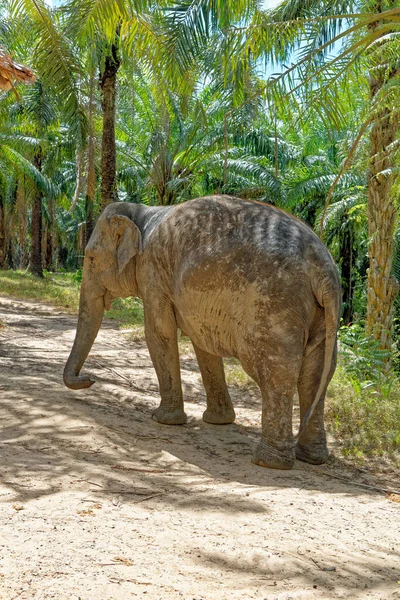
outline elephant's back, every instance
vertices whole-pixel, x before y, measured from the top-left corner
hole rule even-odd
[[[223,195],[205,197],[192,200],[176,207],[168,215],[164,224],[169,230],[174,242],[176,256],[182,256],[185,262],[192,262],[199,265],[203,260],[207,263],[214,260],[233,261],[246,264],[249,270],[251,264],[255,266],[279,262],[284,267],[299,266],[305,263],[333,263],[329,253],[326,248],[310,228],[298,219],[271,205]]]

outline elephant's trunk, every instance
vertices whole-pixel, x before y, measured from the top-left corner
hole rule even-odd
[[[93,385],[94,381],[87,376],[80,376],[79,373],[90,351],[99,330],[102,321],[104,310],[104,300],[102,296],[89,300],[86,293],[83,284],[82,286],[80,299],[79,316],[77,330],[73,347],[64,369],[64,382],[67,387],[75,390],[87,388]]]

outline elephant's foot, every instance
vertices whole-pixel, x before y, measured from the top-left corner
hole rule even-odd
[[[253,463],[260,466],[277,469],[291,469],[295,462],[295,453],[294,448],[279,450],[262,440],[255,449],[252,460]]]
[[[159,423],[170,425],[180,425],[185,424],[187,420],[187,416],[185,412],[181,409],[177,409],[173,411],[168,411],[161,406],[152,412],[152,418]]]
[[[230,424],[234,422],[236,417],[234,409],[230,407],[224,410],[216,411],[207,408],[203,414],[203,419],[206,423],[215,424]]]
[[[325,443],[318,443],[306,445],[301,445],[298,443],[295,449],[296,459],[312,464],[317,465],[323,464],[328,460],[329,454],[327,447]]]

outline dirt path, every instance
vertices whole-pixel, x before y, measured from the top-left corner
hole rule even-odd
[[[108,322],[103,327],[86,366],[98,381],[89,391],[71,392],[62,385],[62,370],[74,337],[76,319],[50,307],[2,298],[0,302],[0,319],[8,325],[0,330],[0,452],[0,599],[123,600],[136,597],[158,600],[265,600],[339,598],[400,598],[400,505],[384,495],[353,484],[367,480],[355,469],[351,484],[337,478],[346,477],[336,464],[317,467],[299,463],[289,472],[262,469],[250,463],[251,449],[259,433],[259,396],[243,397],[243,393],[233,393],[238,423],[220,427],[203,424],[204,396],[195,362],[189,354],[181,361],[189,421],[185,427],[167,427],[151,421],[150,412],[158,403],[156,380],[144,342],[128,343],[125,334]]]

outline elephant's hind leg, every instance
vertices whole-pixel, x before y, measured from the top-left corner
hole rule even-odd
[[[172,425],[184,424],[187,418],[183,408],[183,400],[181,382],[178,345],[177,338],[177,328],[172,307],[164,300],[161,305],[156,304],[150,309],[145,306],[145,335],[149,351],[158,379],[161,398],[160,406],[153,413],[153,419],[160,423]]]
[[[199,365],[207,397],[207,408],[203,415],[203,420],[208,423],[215,424],[226,424],[233,423],[235,419],[235,414],[226,384],[224,370],[223,362],[221,357],[208,353],[201,349],[193,343],[193,345]]]
[[[324,389],[320,400],[308,422],[307,426],[300,436],[296,446],[296,458],[305,462],[313,464],[321,464],[325,463],[329,455],[326,442],[326,437],[324,421],[324,401],[327,386],[334,372],[336,364],[336,351],[335,356],[325,389]],[[308,353],[306,351],[301,370],[298,385],[300,409],[300,422],[302,422],[306,414],[316,395],[320,382],[321,374],[323,370],[325,349],[325,340],[323,339],[319,344]]]
[[[263,355],[267,357],[262,374],[258,376],[258,382],[260,386],[262,395],[262,437],[253,454],[253,462],[260,466],[278,469],[291,469],[295,461],[295,447],[292,428],[293,397],[295,392],[301,364],[301,355],[290,357],[289,353],[276,355],[272,355],[270,351],[268,356],[267,351]]]

